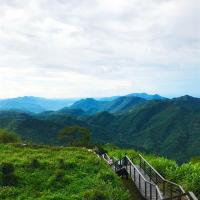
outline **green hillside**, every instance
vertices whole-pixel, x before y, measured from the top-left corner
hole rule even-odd
[[[63,148],[43,146],[4,145],[0,144],[0,164],[1,168],[0,177],[0,199],[10,200],[17,199],[22,199],[59,200],[75,199],[80,200],[86,199],[87,200],[106,199],[127,200],[130,198],[128,193],[123,186],[121,181],[104,161],[97,157],[94,153],[90,152],[86,149],[80,148]],[[8,163],[13,164],[14,168],[14,175],[10,176],[5,176],[3,173],[3,168],[7,173],[9,170]],[[3,187],[7,182],[8,186]],[[12,186],[8,185],[14,183]]]

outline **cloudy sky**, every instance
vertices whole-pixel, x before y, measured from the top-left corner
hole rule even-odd
[[[200,0],[194,0],[27,0],[0,0],[0,98],[29,95],[49,97],[53,98],[101,96],[107,96],[138,92],[157,93],[167,96],[177,96],[185,94],[200,96]]]

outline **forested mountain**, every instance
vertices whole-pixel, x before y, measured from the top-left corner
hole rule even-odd
[[[67,108],[54,112],[45,112],[38,114],[34,114],[12,111],[0,111],[0,127],[14,130],[27,140],[31,140],[42,143],[58,143],[57,136],[58,131],[65,126],[70,125],[80,125],[89,128],[92,132],[92,138],[94,142],[108,143],[108,142],[125,147],[133,147],[137,149],[166,156],[181,162],[188,160],[192,157],[200,155],[200,99],[187,96],[178,98],[162,100],[143,101],[136,106],[131,99],[131,104],[128,104],[127,98],[120,98],[109,104],[109,110],[90,115],[86,115],[84,110],[78,109]],[[89,99],[90,104],[92,101],[95,108],[99,101]],[[115,112],[119,110],[121,112]]]
[[[102,126],[112,134],[112,142],[118,145],[141,148],[151,152],[160,154],[179,161],[184,161],[194,156],[200,155],[200,99],[187,96],[176,98],[176,99],[161,101],[150,101],[136,108],[129,112],[118,115],[105,114],[105,113],[90,117],[88,120],[90,124]]]
[[[86,120],[80,119],[79,110],[77,114],[75,109],[73,115],[68,113],[58,111],[54,112],[45,112],[38,114],[25,113],[17,111],[0,111],[0,128],[5,128],[17,132],[21,136],[23,140],[28,141],[32,141],[37,143],[48,144],[59,144],[58,137],[58,133],[64,126],[78,125],[89,128],[92,132],[92,137],[93,141],[102,143],[110,141],[109,136],[103,128],[101,129],[94,125],[89,125]]]
[[[83,99],[74,103],[70,108],[75,109],[81,109],[87,113],[90,114],[94,114],[100,112],[107,111],[113,113],[119,112],[123,112],[127,111],[137,105],[145,102],[146,100],[142,98],[138,97],[130,96],[122,96],[124,97],[119,97],[111,101],[98,101],[94,99],[91,98]]]

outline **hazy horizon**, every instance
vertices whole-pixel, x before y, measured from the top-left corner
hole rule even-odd
[[[32,95],[16,96],[10,97],[0,98],[0,100],[9,99],[17,98],[30,97],[42,98],[47,99],[57,100],[74,99],[76,100],[80,99],[93,98],[95,99],[106,98],[118,96],[124,96],[135,93],[140,94],[144,93],[148,95],[159,95],[163,97],[171,99],[171,98],[175,98],[180,97],[187,95],[192,96],[198,98],[200,98],[200,96],[196,96],[187,94],[185,94],[174,96],[169,96],[158,94],[156,92],[156,94],[141,92],[134,92],[130,93],[122,94],[107,96],[88,96],[72,97],[53,97],[37,96]]]
[[[186,94],[200,98],[200,73],[200,0],[151,0],[147,1],[143,0],[96,0],[92,1],[88,0],[54,0],[50,1],[46,0],[1,0],[0,6],[0,99],[22,96],[38,96],[48,98],[69,98],[102,97],[123,95],[140,91],[152,94],[157,94],[167,97],[178,97]]]

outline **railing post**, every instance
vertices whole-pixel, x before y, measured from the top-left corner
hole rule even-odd
[[[150,182],[152,180],[151,177],[152,171],[150,166]]]
[[[157,187],[156,190],[156,200],[158,200],[158,196]]]
[[[141,188],[141,175],[139,173],[139,191]]]
[[[156,185],[158,183],[157,172],[156,174]]]
[[[165,195],[165,181],[163,181],[163,195]]]
[[[147,187],[146,189],[147,184],[145,180],[145,198],[147,195]]]
[[[150,200],[152,199],[152,185],[150,183]]]
[[[173,184],[170,184],[170,196],[171,200],[173,196],[172,185]]]
[[[131,167],[132,167],[130,162],[129,161],[130,171],[130,178],[131,176]]]
[[[141,169],[141,164],[142,160],[140,156],[140,167]]]
[[[135,177],[135,167],[134,170],[134,182],[136,182]]]

